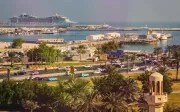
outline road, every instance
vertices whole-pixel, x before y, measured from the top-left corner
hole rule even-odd
[[[49,77],[53,76],[54,77],[61,76],[65,75],[65,70],[49,69],[46,71],[43,69],[37,71],[40,73],[38,75],[34,75],[34,77]],[[91,75],[94,76],[94,74],[93,74],[96,69],[97,71],[97,67],[98,68],[100,64],[94,64],[93,67],[87,68],[86,68],[82,66],[78,66],[74,67],[78,70],[77,71],[75,75],[77,77],[78,77],[80,73],[91,73],[90,75],[91,77]],[[28,70],[27,74],[25,75],[14,76],[14,75],[13,71],[10,75],[12,79],[13,78],[15,80],[20,80],[28,78],[32,75],[30,75],[32,71],[33,70]],[[125,63],[124,62],[125,67],[123,68],[118,68],[120,73],[126,73],[127,71],[127,64]],[[4,80],[2,79],[7,79],[7,73],[2,73],[4,74],[0,74],[0,81]],[[142,65],[140,71],[143,72],[144,65],[143,67]],[[133,67],[132,66],[132,63],[128,64],[131,66],[129,68]],[[98,76],[99,75],[95,74],[96,75]],[[110,64],[109,62],[108,64]]]

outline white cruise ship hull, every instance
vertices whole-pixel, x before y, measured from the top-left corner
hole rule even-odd
[[[39,24],[35,23],[31,24],[27,24],[23,23],[24,24],[20,23],[15,23],[17,24],[9,24],[9,26],[18,27],[68,27],[74,25],[72,23],[68,23],[58,24]]]

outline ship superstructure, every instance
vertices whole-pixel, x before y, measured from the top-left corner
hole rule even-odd
[[[64,16],[61,16],[57,14],[55,16],[40,18],[36,16],[28,15],[24,13],[21,14],[21,15],[17,17],[13,17],[9,19],[9,26],[13,26],[26,27],[30,26],[35,27],[39,27],[37,26],[44,27],[66,27],[70,26],[76,22],[74,22],[70,21],[70,19]]]

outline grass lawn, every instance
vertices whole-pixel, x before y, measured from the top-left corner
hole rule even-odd
[[[168,103],[170,104],[179,105],[180,107],[180,93],[173,93],[169,95],[168,96]]]
[[[174,82],[172,87],[173,89],[173,91],[180,91],[180,82]]]
[[[141,74],[143,73],[132,73],[126,74],[128,73],[124,74],[123,75],[127,78],[134,78],[132,79],[136,78],[135,79]]]
[[[176,70],[169,70],[168,72],[172,74],[171,78],[172,77],[174,80],[176,77]],[[180,69],[179,71],[179,75],[180,75]],[[180,78],[180,77],[179,77],[179,78]]]

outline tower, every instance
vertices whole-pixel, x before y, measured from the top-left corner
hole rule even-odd
[[[159,73],[156,72],[154,73],[151,75],[150,74],[149,81],[149,86],[150,84],[149,90],[150,92],[145,95],[144,96],[145,101],[148,103],[149,108],[149,112],[163,112],[163,108],[166,101],[167,103],[167,94],[165,93],[163,93],[163,76]]]

